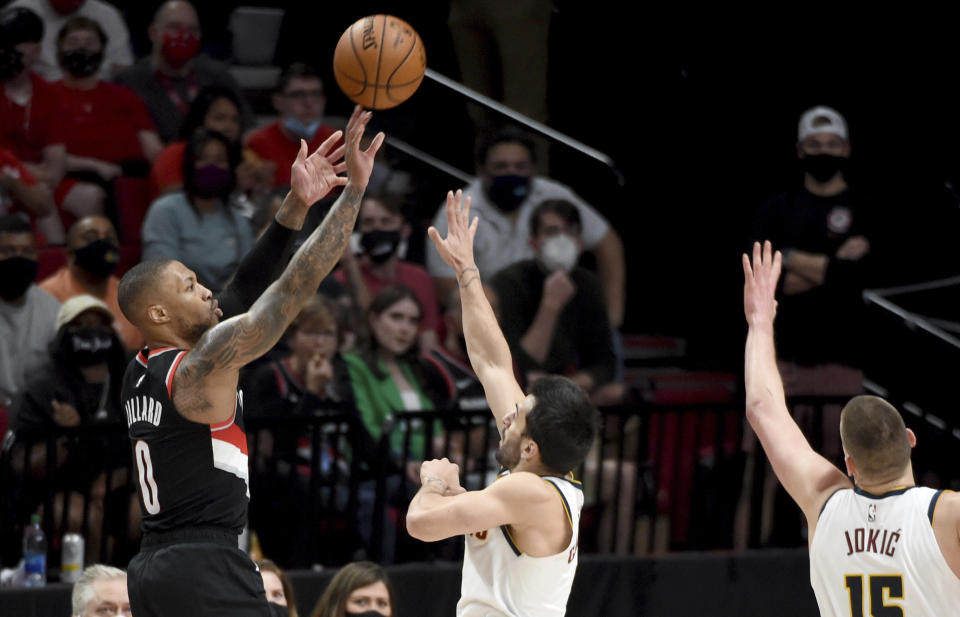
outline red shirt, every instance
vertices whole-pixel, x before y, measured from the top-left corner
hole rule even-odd
[[[75,156],[89,157],[113,163],[144,158],[138,134],[142,130],[155,131],[154,124],[144,103],[131,89],[112,83],[100,82],[91,90],[81,90],[68,87],[61,80],[52,84],[59,104],[59,112],[63,121],[64,140],[68,153]]]
[[[43,148],[49,145],[63,143],[62,123],[59,117],[57,99],[53,84],[45,81],[35,74],[31,73],[32,95],[23,107],[10,99],[3,88],[0,88],[0,147],[8,148],[22,161],[32,163],[40,162],[43,158]]]
[[[276,166],[274,181],[274,186],[289,186],[291,179],[291,167],[300,150],[300,139],[292,140],[285,135],[278,121],[257,130],[251,134],[247,141],[246,146],[258,155],[261,159],[274,162]],[[308,145],[310,154],[337,130],[326,125],[321,125]]]
[[[0,148],[0,174],[8,176],[18,180],[26,185],[31,186],[36,184],[36,180],[29,171],[25,168],[17,157],[8,149]],[[6,214],[16,210],[18,205],[13,200],[6,192],[0,190],[0,214]]]
[[[172,186],[182,186],[183,182],[182,163],[186,145],[184,140],[171,143],[164,148],[155,159],[152,165],[150,176],[151,195],[152,199]]]
[[[419,331],[437,331],[439,326],[439,313],[432,278],[424,268],[410,262],[400,261],[396,264],[396,278],[392,280],[382,279],[373,274],[361,261],[360,268],[371,297],[375,296],[385,287],[390,285],[401,284],[410,288],[423,306],[423,315]],[[345,274],[342,269],[335,273],[336,280],[342,284],[346,284]]]

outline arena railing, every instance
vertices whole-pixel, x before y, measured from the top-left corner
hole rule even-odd
[[[463,543],[455,539],[428,545],[414,540],[405,532],[404,513],[418,485],[417,465],[424,459],[446,457],[461,465],[461,482],[470,491],[490,484],[500,470],[495,458],[499,437],[488,410],[409,412],[393,415],[374,439],[360,423],[354,411],[340,409],[302,417],[250,419],[247,424],[251,498],[249,520],[264,554],[289,567],[342,564],[363,556],[385,563],[461,558]],[[656,555],[685,550],[723,550],[804,544],[802,516],[779,487],[750,431],[744,434],[742,404],[734,401],[720,404],[654,405],[646,402],[602,409],[603,429],[599,440],[573,478],[582,483],[584,497],[579,544],[581,552],[626,555]],[[124,566],[138,548],[140,519],[136,493],[137,471],[132,466],[126,427],[117,423],[8,435],[0,463],[0,554],[6,567],[19,560],[23,525],[32,513],[40,512],[49,537],[51,570],[59,565],[60,538],[67,531],[81,530],[87,541],[88,558]],[[931,423],[925,417],[905,413],[906,422],[918,435],[921,445],[914,453],[914,469],[920,483],[956,487],[960,473],[946,455],[959,445],[956,427]],[[820,452],[837,429],[832,419],[844,398],[805,397],[790,400],[813,446]]]

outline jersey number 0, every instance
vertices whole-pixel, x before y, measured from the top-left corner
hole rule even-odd
[[[154,478],[151,458],[148,444],[142,440],[137,440],[135,447],[135,456],[137,464],[141,496],[145,509],[149,515],[157,514],[160,510],[160,506],[156,482]]]

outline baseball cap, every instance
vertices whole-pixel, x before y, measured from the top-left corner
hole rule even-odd
[[[848,134],[846,121],[840,113],[833,109],[825,106],[818,106],[805,111],[799,120],[798,135],[798,141],[802,141],[808,136],[819,133],[828,133],[836,135],[845,140],[848,139]]]
[[[82,294],[70,298],[62,304],[57,315],[56,322],[56,329],[58,330],[66,324],[70,322],[82,313],[88,310],[98,310],[107,316],[112,321],[114,316],[110,311],[108,306],[101,300],[91,295],[86,294]]]

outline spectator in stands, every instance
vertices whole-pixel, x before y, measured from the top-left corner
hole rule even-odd
[[[278,606],[283,607],[282,611],[274,610],[274,614],[289,617],[298,617],[292,586],[285,574],[274,562],[268,559],[262,559],[256,562],[262,577],[267,599],[270,604],[275,605],[270,608],[274,609]]]
[[[236,183],[235,170],[239,162],[239,151],[229,140],[218,133],[199,129],[187,144],[183,162],[184,191],[163,196],[151,204],[142,227],[143,259],[169,258],[177,259],[196,272],[198,279],[215,292],[223,289],[227,280],[252,245],[253,237],[249,222],[240,212],[227,206],[227,200]]]
[[[12,406],[10,428],[17,435],[19,444],[30,449],[32,460],[44,461],[45,473],[33,474],[27,490],[34,493],[35,503],[45,503],[47,494],[54,493],[54,520],[59,521],[67,508],[69,530],[81,532],[87,539],[86,554],[88,559],[99,559],[107,485],[105,470],[111,468],[108,462],[123,461],[129,450],[121,445],[91,437],[71,444],[57,460],[56,470],[46,467],[45,446],[30,446],[38,437],[42,439],[54,428],[117,422],[122,419],[120,391],[126,360],[122,345],[111,325],[114,319],[105,303],[90,295],[78,295],[64,302],[56,316],[56,335],[50,346],[49,360],[31,374]],[[127,470],[115,470],[111,487],[123,487]]]
[[[369,334],[360,341],[356,350],[343,355],[348,367],[357,408],[366,427],[374,439],[380,439],[387,418],[398,412],[431,410],[445,407],[448,389],[441,376],[432,363],[422,362],[417,345],[417,334],[423,313],[419,300],[410,288],[400,285],[384,287],[375,297],[366,312]],[[416,430],[410,439],[410,456],[415,460],[425,451],[424,432]],[[390,435],[391,447],[396,454],[403,454],[403,436],[400,430],[396,430]]]
[[[277,121],[253,132],[247,140],[246,145],[263,160],[275,163],[274,186],[289,186],[291,167],[300,149],[300,139],[306,140],[310,153],[335,132],[335,128],[323,124],[325,104],[324,86],[316,70],[302,63],[294,63],[283,72],[272,100],[279,117]]]
[[[348,564],[339,570],[330,582],[317,604],[311,617],[344,617],[375,614],[390,617],[394,614],[393,595],[389,579],[384,569],[375,563],[362,561]]]
[[[118,263],[119,253],[117,233],[109,219],[101,216],[82,218],[70,227],[67,237],[67,264],[40,283],[39,287],[62,302],[81,294],[89,294],[101,300],[109,307],[113,317],[113,327],[121,338],[126,349],[131,350],[141,347],[144,340],[137,329],[126,320],[119,308],[117,296],[119,280],[113,273]]]
[[[531,214],[540,203],[548,199],[563,199],[574,204],[580,213],[583,247],[594,254],[611,325],[615,329],[622,325],[625,296],[625,267],[623,247],[620,237],[600,214],[563,184],[535,174],[534,146],[529,137],[519,132],[505,130],[490,135],[479,144],[476,158],[479,177],[463,189],[464,196],[472,198],[472,211],[480,217],[480,230],[476,237],[475,253],[478,267],[489,276],[509,265],[534,256],[529,240]],[[427,268],[436,281],[438,297],[445,299],[457,285],[452,270],[443,262],[432,243],[427,243]],[[442,236],[447,230],[445,206],[441,206],[432,222]]]
[[[365,196],[357,222],[357,230],[360,234],[360,244],[364,252],[357,260],[348,250],[341,263],[343,267],[335,274],[336,279],[350,288],[361,311],[366,311],[372,297],[387,285],[405,285],[415,292],[424,311],[418,339],[423,353],[437,346],[439,320],[436,297],[430,276],[421,266],[401,259],[398,248],[410,237],[410,227],[404,217],[400,199],[390,194]]]
[[[39,56],[44,30],[43,23],[37,15],[28,9],[18,7],[5,9],[0,14],[0,82],[2,93],[0,97],[0,148],[7,149],[22,162],[30,175],[49,189],[59,207],[69,210],[72,204],[64,201],[67,193],[72,186],[69,182],[62,182],[65,172],[66,154],[53,86],[34,73],[31,68]],[[38,216],[35,221],[41,244],[62,244],[65,239],[64,229],[57,211],[52,211],[44,216]]]
[[[108,81],[120,70],[133,64],[133,57],[128,30],[122,14],[114,5],[102,0],[14,0],[10,6],[28,8],[36,13],[42,20],[45,26],[45,34],[43,38],[41,54],[33,69],[48,81],[56,81],[63,77],[62,68],[58,61],[57,34],[67,21],[77,17],[82,17],[93,21],[98,24],[104,33],[107,43],[103,50],[103,62],[96,68],[100,78]]]
[[[750,240],[771,241],[783,254],[783,275],[778,295],[776,331],[779,365],[786,396],[853,396],[863,392],[862,356],[858,354],[865,348],[862,291],[875,276],[876,209],[864,194],[849,186],[845,171],[852,150],[845,118],[835,110],[820,105],[804,112],[799,121],[796,153],[803,171],[803,184],[774,197],[757,210]],[[777,493],[775,477],[768,470],[762,526],[762,544],[791,545],[802,543],[800,518],[794,507],[777,507],[774,513],[773,496]],[[842,448],[835,428],[839,422],[840,405],[826,405],[821,409],[795,405],[792,411],[800,426],[809,432],[814,426],[823,429],[820,435],[807,434],[814,443],[822,443],[821,452],[836,463],[842,460]],[[749,505],[741,497],[739,519],[741,536]],[[748,436],[747,450],[752,454],[756,442]]]
[[[126,572],[115,567],[99,564],[94,564],[86,568],[78,581],[74,584],[72,594],[72,617],[114,617],[118,615],[130,617],[130,605],[127,587]]]
[[[44,185],[38,182],[17,157],[8,149],[0,148],[0,215],[10,214],[16,211],[21,211],[31,218],[42,218],[56,211],[50,190]]]
[[[498,272],[489,283],[496,295],[500,323],[522,375],[529,384],[540,374],[564,374],[590,394],[613,379],[616,367],[613,343],[601,282],[589,271],[576,265],[580,255],[582,226],[580,212],[573,203],[563,200],[548,200],[539,204],[530,217],[530,244],[536,256],[516,263]]]
[[[239,86],[223,65],[199,53],[201,33],[196,11],[192,4],[183,0],[169,0],[160,6],[148,31],[152,46],[151,54],[117,75],[116,81],[134,90],[146,103],[160,137],[165,142],[175,141],[180,135],[180,128],[192,102],[201,88],[210,85],[219,85],[231,88],[241,102],[243,125],[252,125],[252,112],[244,101]]]
[[[0,392],[10,398],[22,389],[28,377],[47,361],[49,344],[54,338],[56,331],[55,324],[60,302],[48,293],[42,290],[33,283],[37,268],[37,251],[32,230],[25,220],[15,215],[0,216]]]
[[[191,105],[181,129],[181,139],[166,146],[154,161],[150,177],[153,196],[181,190],[183,185],[182,162],[186,142],[197,129],[202,127],[222,134],[238,146],[244,129],[242,124],[241,103],[232,89],[222,86],[208,86],[201,89]],[[243,160],[237,169],[237,189],[252,197],[260,195],[272,186],[274,173],[274,163],[261,160],[248,147],[242,151]]]
[[[63,80],[53,85],[60,104],[58,110],[64,130],[64,140],[67,152],[66,167],[68,174],[79,182],[75,190],[82,190],[85,202],[72,213],[79,216],[103,213],[113,178],[120,176],[146,176],[151,162],[156,158],[163,146],[143,101],[131,90],[123,86],[101,81],[98,71],[107,45],[106,35],[97,22],[85,17],[73,17],[65,23],[57,36],[57,58],[63,71]]]

